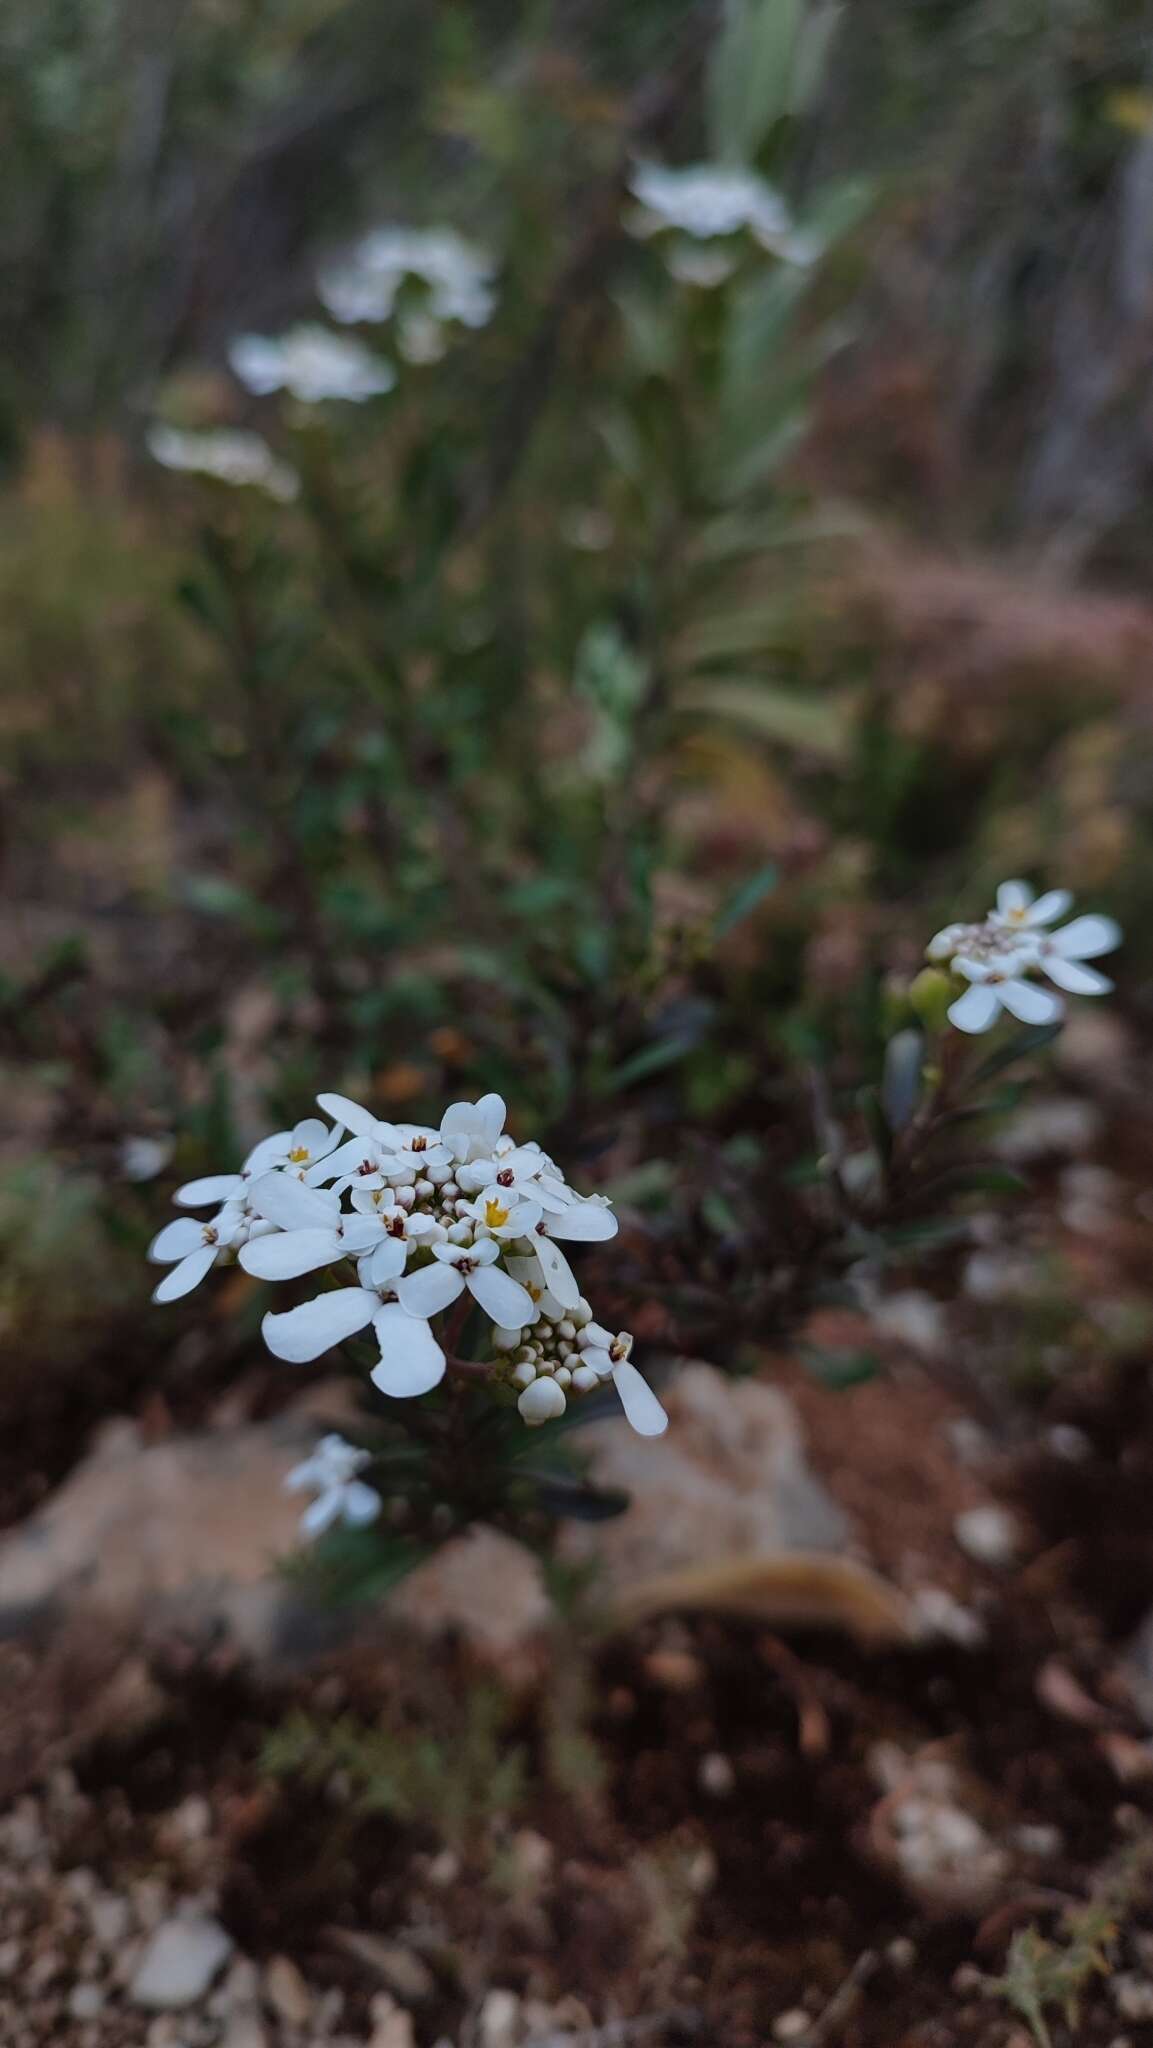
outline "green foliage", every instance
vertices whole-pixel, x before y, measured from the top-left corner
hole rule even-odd
[[[261,1758],[262,1769],[273,1778],[297,1777],[321,1789],[338,1777],[348,1786],[360,1814],[384,1813],[408,1825],[424,1826],[462,1857],[476,1857],[496,1824],[515,1820],[526,1799],[526,1759],[524,1749],[508,1742],[509,1702],[494,1684],[472,1683],[438,1712],[430,1703],[418,1724],[387,1718],[369,1727],[349,1714],[325,1723],[297,1709],[266,1741]]]
[[[1004,1999],[1029,2027],[1040,2048],[1054,2048],[1047,2017],[1055,2011],[1074,2034],[1078,2028],[1082,1999],[1095,1977],[1109,1975],[1117,1942],[1126,1922],[1143,1901],[1153,1865],[1153,1840],[1146,1834],[1126,1846],[1098,1874],[1087,1902],[1065,1909],[1057,1939],[1048,1939],[1033,1924],[1013,1934],[1005,1976],[987,1983],[990,1993]]]

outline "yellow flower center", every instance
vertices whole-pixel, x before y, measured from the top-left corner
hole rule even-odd
[[[486,1201],[485,1208],[485,1222],[488,1228],[499,1228],[506,1224],[509,1219],[510,1211],[497,1200],[491,1198]]]
[[[299,1146],[290,1150],[288,1156],[290,1163],[299,1164],[306,1163],[310,1156],[309,1148],[303,1146]]]

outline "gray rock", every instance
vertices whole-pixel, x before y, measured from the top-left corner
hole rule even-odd
[[[162,1921],[149,1940],[129,1986],[128,1995],[133,2004],[155,2010],[177,2010],[197,2003],[205,1994],[233,1951],[233,1940],[219,1924],[210,1918],[190,1915]]]
[[[992,1568],[1004,1568],[1014,1562],[1019,1550],[1019,1532],[1014,1516],[1006,1509],[994,1502],[970,1508],[957,1515],[954,1522],[954,1535],[959,1546],[973,1561]]]

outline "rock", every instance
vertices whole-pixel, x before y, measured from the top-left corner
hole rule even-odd
[[[1006,1509],[994,1502],[967,1509],[955,1517],[953,1526],[955,1538],[962,1550],[974,1561],[991,1568],[1004,1569],[1015,1561],[1019,1548],[1019,1531],[1014,1516]]]
[[[570,1555],[598,1557],[598,1590],[626,1589],[645,1576],[741,1557],[807,1550],[843,1549],[849,1532],[845,1516],[808,1468],[797,1411],[778,1388],[750,1379],[733,1381],[704,1363],[685,1366],[661,1392],[671,1425],[660,1439],[642,1439],[616,1421],[592,1424],[579,1437],[599,1482],[630,1493],[628,1512],[593,1529],[583,1524],[566,1525],[563,1544]]]
[[[379,1993],[372,2000],[369,2008],[374,2028],[366,2048],[415,2048],[415,2036],[411,2016],[394,2002],[387,1993]]]
[[[277,2016],[288,2025],[302,2028],[307,2026],[312,2016],[313,2004],[312,1996],[298,1967],[287,1956],[279,1955],[272,1958],[264,1972],[264,1994],[268,2003]]]
[[[927,1585],[916,1588],[912,1596],[912,1605],[923,1632],[930,1637],[937,1636],[951,1641],[966,1649],[978,1649],[988,1641],[988,1631],[980,1615],[962,1604],[945,1588]]]
[[[390,1613],[424,1634],[460,1633],[483,1658],[504,1667],[513,1654],[537,1637],[548,1624],[553,1610],[536,1560],[526,1548],[493,1529],[477,1525],[447,1543],[403,1582],[390,1604]]]
[[[36,1514],[0,1542],[0,1636],[49,1614],[79,1613],[138,1624],[177,1620],[181,1628],[213,1637],[223,1628],[256,1655],[278,1648],[293,1602],[272,1561],[296,1546],[299,1503],[283,1493],[281,1480],[315,1438],[315,1424],[303,1416],[281,1416],[274,1421],[222,1431],[176,1436],[148,1445],[131,1423],[115,1422],[102,1429],[89,1455]]]
[[[435,1990],[435,1980],[429,1967],[419,1955],[400,1941],[366,1931],[334,1927],[329,1932],[329,1939],[379,1977],[397,2000],[406,2005],[420,2003],[431,1997]]]
[[[771,2029],[773,2038],[776,2042],[787,2043],[801,2040],[811,2032],[813,2024],[811,2015],[802,2008],[792,2008],[780,2014],[773,2020]]]
[[[1119,1973],[1110,1979],[1109,1988],[1111,1997],[1120,2017],[1127,2020],[1144,2021],[1153,2020],[1153,1980],[1136,1973]]]
[[[191,1915],[164,1920],[149,1939],[128,1989],[128,1996],[135,2005],[161,2010],[176,2010],[192,2005],[205,1994],[232,1952],[233,1940],[215,1920]]]
[[[721,1798],[729,1797],[736,1787],[736,1774],[730,1758],[719,1752],[712,1752],[702,1757],[697,1774],[699,1787],[711,1796]]]
[[[950,1344],[948,1322],[941,1303],[924,1291],[910,1289],[878,1296],[871,1310],[871,1318],[876,1328],[885,1336],[896,1340],[922,1356],[933,1357],[940,1355]]]
[[[1069,1096],[1049,1098],[1033,1102],[1018,1110],[995,1141],[994,1148],[1000,1157],[1014,1163],[1025,1164],[1053,1156],[1077,1157],[1091,1150],[1100,1137],[1104,1117],[1096,1104],[1084,1098]]]
[[[68,2006],[70,2016],[75,2020],[82,2021],[96,2018],[102,2011],[106,2001],[106,1993],[101,1985],[93,1983],[83,1983],[75,1986],[69,1995]]]
[[[508,1989],[498,1987],[491,1990],[484,1997],[477,2019],[477,2035],[479,2048],[515,2048],[520,2036],[521,2001],[517,1994]]]
[[[880,1743],[871,1752],[867,1761],[886,1794],[870,1819],[870,1848],[894,1871],[915,1901],[929,1914],[975,1913],[986,1909],[1000,1893],[1012,1868],[1008,1850],[992,1836],[972,1808],[980,1788],[968,1784],[950,1761],[929,1749],[910,1757],[894,1744]]]

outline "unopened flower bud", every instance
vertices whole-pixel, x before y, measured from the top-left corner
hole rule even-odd
[[[415,1196],[421,1200],[428,1200],[435,1192],[434,1182],[425,1176],[415,1182]]]
[[[556,1371],[554,1377],[557,1385],[566,1388],[571,1384],[572,1374],[567,1366],[559,1366]]]
[[[452,1169],[446,1165],[429,1168],[427,1178],[434,1186],[443,1187],[450,1180]]]
[[[450,1179],[440,1184],[441,1198],[446,1203],[454,1203],[459,1199],[460,1191],[458,1184],[455,1180]]]
[[[563,1414],[567,1405],[564,1390],[552,1377],[546,1376],[534,1380],[531,1386],[525,1388],[518,1400],[518,1411],[525,1422],[532,1427],[538,1426]]]
[[[472,1232],[470,1224],[463,1220],[458,1220],[445,1228],[445,1236],[448,1242],[459,1245],[468,1245],[472,1240]]]
[[[532,1363],[524,1362],[515,1367],[511,1376],[513,1383],[523,1389],[534,1383],[537,1376],[535,1367]]]
[[[416,1198],[416,1188],[410,1183],[403,1183],[395,1187],[394,1199],[397,1204],[407,1210],[411,1210],[415,1206]]]
[[[929,966],[920,971],[911,984],[908,993],[910,1005],[921,1022],[928,1028],[935,1031],[943,1030],[947,1023],[947,1011],[956,995],[956,985],[948,973],[939,968]]]
[[[492,1333],[492,1341],[495,1349],[499,1352],[512,1352],[516,1351],[521,1342],[522,1333],[519,1328],[514,1329],[504,1326],[494,1326]]]
[[[598,1373],[591,1367],[583,1364],[571,1372],[571,1383],[574,1390],[582,1394],[592,1391],[599,1383]]]
[[[570,1317],[566,1317],[556,1324],[557,1335],[563,1339],[571,1341],[575,1338],[577,1333],[576,1326]]]

